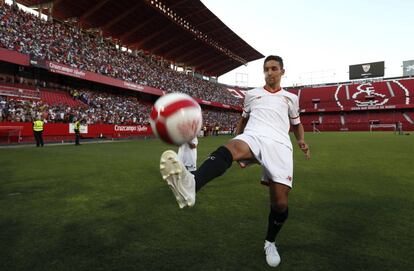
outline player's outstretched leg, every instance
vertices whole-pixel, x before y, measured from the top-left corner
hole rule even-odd
[[[210,181],[217,177],[221,176],[232,164],[233,160],[233,156],[229,149],[225,146],[221,146],[216,150],[212,153],[210,155],[202,164],[199,168],[194,174],[196,182],[196,190],[197,192],[205,185]]]
[[[187,206],[190,207],[194,206],[195,202],[196,193],[195,188],[195,181],[194,177],[185,167],[180,160],[175,152],[171,150],[167,150],[161,155],[160,164],[160,171],[162,178],[166,181],[173,193],[175,197],[180,208],[183,208]]]

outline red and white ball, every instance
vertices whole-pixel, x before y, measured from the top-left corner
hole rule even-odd
[[[173,144],[178,146],[190,141],[197,136],[201,129],[202,123],[202,113],[200,105],[191,97],[189,95],[182,93],[171,93],[160,97],[153,106],[150,116],[150,122],[153,133],[166,143]]]

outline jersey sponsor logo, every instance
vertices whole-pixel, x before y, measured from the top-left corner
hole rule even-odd
[[[292,181],[292,176],[288,176],[287,178],[291,183]]]

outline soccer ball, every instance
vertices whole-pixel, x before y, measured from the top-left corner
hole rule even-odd
[[[153,133],[165,142],[171,144],[179,146],[190,141],[197,136],[200,131],[202,124],[202,114],[200,105],[191,97],[189,95],[182,93],[171,93],[160,97],[155,103],[152,108],[150,116],[150,123]]]

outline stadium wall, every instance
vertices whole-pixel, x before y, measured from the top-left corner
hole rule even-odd
[[[138,137],[149,137],[153,136],[152,130],[150,125],[102,124],[93,124],[91,125],[85,125],[81,127],[81,136],[84,138],[99,138],[116,139]],[[0,143],[6,144],[7,143],[29,142],[34,141],[32,123],[1,122],[0,125]],[[75,136],[72,124],[64,123],[52,123],[44,125],[44,130],[43,137],[45,141],[53,142],[65,140],[74,140]]]
[[[30,64],[30,59],[28,55],[23,54],[16,51],[9,50],[2,48],[0,48],[0,61],[8,62],[11,63],[23,66],[29,66]]]

